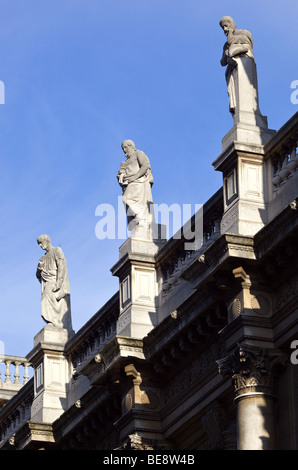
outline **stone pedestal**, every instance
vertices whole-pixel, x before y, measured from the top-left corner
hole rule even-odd
[[[268,181],[267,168],[264,162],[264,150],[262,146],[249,144],[242,144],[234,141],[227,150],[221,154],[213,164],[216,171],[222,171],[223,177],[224,213],[221,222],[221,233],[234,233],[248,236],[254,235],[267,223],[268,217]]]
[[[64,352],[65,345],[69,338],[68,331],[64,329],[60,329],[48,324],[34,337],[34,347],[27,357],[34,367],[34,398],[31,409],[31,420],[44,423],[51,423],[57,419],[67,408],[68,397],[69,369],[69,364]]]
[[[221,233],[233,233],[245,235],[255,235],[268,221],[268,178],[266,166],[264,160],[264,147],[276,132],[268,128],[267,117],[262,115],[259,108],[258,87],[256,64],[252,57],[244,56],[237,56],[230,60],[226,74],[230,104],[230,110],[232,114],[234,123],[233,128],[222,138],[222,153],[213,164],[216,171],[222,171],[223,175],[224,203],[224,212],[221,223]]]
[[[233,142],[236,142],[249,145],[249,144],[258,145],[265,145],[274,135],[276,131],[263,127],[261,128],[255,125],[243,122],[239,122],[232,127],[222,140],[222,152],[225,152]],[[266,119],[267,123],[267,118],[263,118]]]
[[[111,270],[113,275],[119,277],[120,286],[119,290],[120,294],[120,315],[117,324],[117,335],[139,338],[143,338],[152,329],[158,324],[158,307],[157,303],[158,295],[158,287],[155,263],[155,255],[166,240],[165,238],[151,238],[150,233],[141,233],[137,233],[123,243],[119,250],[119,260]]]

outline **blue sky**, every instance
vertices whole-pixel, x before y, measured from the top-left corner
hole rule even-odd
[[[220,62],[225,37],[218,23],[222,16],[231,15],[239,28],[249,29],[253,36],[259,83],[260,109],[266,115],[271,129],[279,129],[298,109],[291,101],[291,82],[298,79],[297,30],[298,5],[296,0],[273,1],[169,0],[0,0],[0,80],[5,84],[5,104],[0,104],[0,136],[1,202],[0,249],[1,323],[0,338],[7,354],[24,356],[33,348],[33,337],[45,324],[40,316],[40,286],[35,276],[37,261],[43,253],[36,243],[37,235],[48,233],[54,246],[61,245],[67,259],[71,290],[73,327],[77,332],[118,289],[118,279],[111,276],[110,269],[118,260],[118,249],[123,240],[98,240],[95,235],[96,222],[95,209],[100,204],[110,204],[117,207],[120,190],[115,177],[123,156],[120,143],[125,139],[134,139],[137,148],[144,150],[150,159],[154,177],[153,198],[155,203],[202,204],[222,186],[222,175],[214,171],[212,163],[221,152],[221,140],[233,125],[229,112],[224,72]]]

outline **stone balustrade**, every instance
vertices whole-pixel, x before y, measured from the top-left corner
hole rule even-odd
[[[268,167],[269,174],[271,173],[272,188],[274,193],[277,191],[291,180],[293,176],[297,174],[298,166],[298,113],[296,113],[275,135],[268,143],[265,147],[265,158],[270,161],[271,171]]]
[[[31,419],[31,409],[34,393],[34,387],[33,378],[26,378],[26,384],[18,384],[19,390],[16,395],[16,391],[11,390],[2,390],[0,386],[0,397],[6,393],[13,393],[14,397],[14,400],[9,400],[7,396],[6,403],[2,403],[2,408],[0,398],[0,419],[1,423],[0,430],[0,450],[7,440],[10,445],[14,446],[14,436],[17,430],[27,421]]]
[[[182,236],[180,240],[172,240],[173,246],[173,251],[169,250],[167,245],[167,251],[164,255],[162,248],[157,256],[158,261],[160,265],[160,269],[162,282],[162,295],[167,296],[174,286],[181,282],[181,275],[185,268],[193,261],[194,257],[198,257],[203,254],[207,247],[220,236],[220,224],[223,212],[223,205],[222,188],[202,207],[202,230],[200,231],[200,237],[195,239],[192,248],[191,243]],[[195,233],[196,228],[192,226],[196,223],[193,215],[191,232]],[[192,249],[185,249],[189,247]]]
[[[13,390],[18,389],[22,386],[27,383],[30,377],[29,368],[31,365],[26,358],[22,357],[7,355],[3,355],[5,356],[0,356],[0,389]]]
[[[67,349],[67,354],[71,357],[71,361],[73,366],[73,373],[75,377],[77,372],[90,357],[95,355],[116,333],[116,324],[119,314],[119,297],[117,293],[108,304],[98,311],[86,324],[82,329],[77,332],[74,338],[70,342]]]
[[[298,172],[298,113],[296,113],[275,135],[266,145],[264,149],[265,153],[265,163],[268,176],[268,223],[288,205],[289,205],[297,198]]]
[[[14,356],[8,355],[2,355],[0,358],[0,409],[6,408],[6,404],[27,384],[32,375],[32,369],[31,365],[25,357]],[[20,404],[20,410],[24,408],[24,404]],[[22,411],[18,412],[18,416],[22,416]],[[7,424],[7,428],[9,428],[10,424]],[[9,423],[12,421],[10,419]]]
[[[298,141],[291,139],[289,143],[293,147],[289,148],[285,147],[281,149],[280,153],[275,154],[272,159],[273,171],[274,175],[272,181],[275,190],[281,185],[287,183],[290,177],[294,175],[298,168]]]

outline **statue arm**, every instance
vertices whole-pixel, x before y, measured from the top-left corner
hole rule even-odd
[[[231,57],[233,57],[249,52],[250,48],[247,44],[236,44],[238,45],[233,45],[233,49],[231,53],[230,54]]]
[[[148,159],[144,152],[140,151],[137,151],[137,157],[139,165],[139,169],[136,173],[135,175],[131,176],[126,178],[126,181],[130,183],[140,178],[145,175],[148,170],[149,168],[150,170],[150,164]]]
[[[251,33],[247,30],[237,30],[233,37],[233,41],[230,45],[229,50],[230,57],[234,57],[243,54],[245,54],[251,51],[252,53],[253,46],[253,42]]]
[[[125,175],[125,162],[122,162],[119,170],[117,174],[117,176],[118,182],[120,186],[123,186],[123,182]]]
[[[228,64],[229,58],[229,48],[227,43],[224,45],[222,57],[220,61],[220,62],[222,66],[226,66]]]
[[[36,276],[39,282],[41,283],[41,269],[40,271],[39,267],[37,267],[36,274]]]
[[[39,261],[37,266],[36,275],[37,278],[40,283],[42,282],[42,275],[41,275],[43,268],[44,265],[43,256]]]

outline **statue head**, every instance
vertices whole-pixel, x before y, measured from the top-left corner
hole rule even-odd
[[[135,145],[133,141],[128,139],[128,140],[123,141],[121,146],[123,151],[126,156],[126,157],[130,157],[135,151],[136,150]]]
[[[44,250],[48,250],[51,245],[51,241],[49,236],[45,234],[41,234],[37,239],[37,242],[40,247]]]
[[[229,16],[225,16],[220,19],[219,23],[223,30],[225,35],[228,36],[230,32],[231,33],[235,33],[234,32],[236,29],[236,24],[233,19]]]

